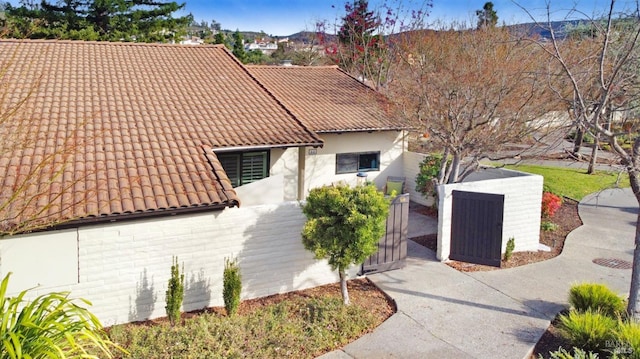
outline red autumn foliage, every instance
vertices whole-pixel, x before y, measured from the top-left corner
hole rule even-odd
[[[561,207],[562,203],[562,198],[554,194],[549,192],[544,192],[542,199],[542,216],[545,218],[551,218],[557,211]]]

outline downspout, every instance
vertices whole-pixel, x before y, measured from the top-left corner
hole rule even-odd
[[[306,157],[306,147],[298,147],[298,173],[297,196],[297,200],[303,200],[305,196],[304,197],[305,191],[305,171]]]

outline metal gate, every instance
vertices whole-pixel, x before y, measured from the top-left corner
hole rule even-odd
[[[409,206],[409,193],[398,195],[392,202],[386,224],[386,233],[380,240],[378,244],[378,251],[372,255],[363,263],[361,273],[381,272],[401,268],[405,266],[407,251],[407,237]]]
[[[502,229],[504,206],[504,195],[457,191],[453,190],[452,194],[453,198],[452,204],[451,245],[450,259],[499,267],[501,262],[502,238]]]

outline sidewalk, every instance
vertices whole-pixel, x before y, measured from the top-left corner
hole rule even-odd
[[[407,266],[402,269],[372,275],[368,277],[396,301],[399,311],[374,331],[339,350],[323,355],[323,359],[344,358],[526,358],[557,313],[565,308],[568,289],[574,283],[589,281],[604,283],[625,296],[628,292],[631,270],[609,268],[593,263],[592,259],[601,258],[632,261],[633,246],[638,206],[630,190],[607,190],[599,194],[586,197],[579,205],[579,212],[584,224],[568,236],[563,253],[554,259],[521,267],[485,272],[461,273],[436,260],[433,252],[409,240]]]

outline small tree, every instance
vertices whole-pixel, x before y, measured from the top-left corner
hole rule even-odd
[[[240,303],[241,289],[242,288],[240,271],[237,262],[237,258],[233,260],[226,258],[225,261],[225,265],[223,275],[223,298],[227,315],[230,316],[234,315],[237,311]]]
[[[171,267],[171,276],[168,282],[168,285],[166,293],[166,307],[165,305],[166,312],[172,326],[174,326],[180,317],[182,303],[184,295],[184,274],[179,272],[180,270],[177,257],[173,257],[173,263]]]
[[[304,226],[302,234],[304,247],[308,250],[313,251],[317,259],[326,259],[333,270],[338,270],[340,280],[342,297],[345,305],[350,304],[346,282],[346,270],[350,265],[362,263],[365,259],[377,250],[377,243],[384,233],[385,229],[385,222],[389,209],[389,204],[382,192],[377,191],[375,187],[370,185],[352,188],[345,185],[336,185],[317,188],[312,189],[303,208],[303,212],[308,219]]]
[[[497,25],[498,17],[496,12],[493,7],[495,5],[491,2],[486,2],[484,5],[482,10],[476,10],[476,14],[478,18],[478,22],[477,26],[479,30],[480,29],[488,27],[494,27]]]

